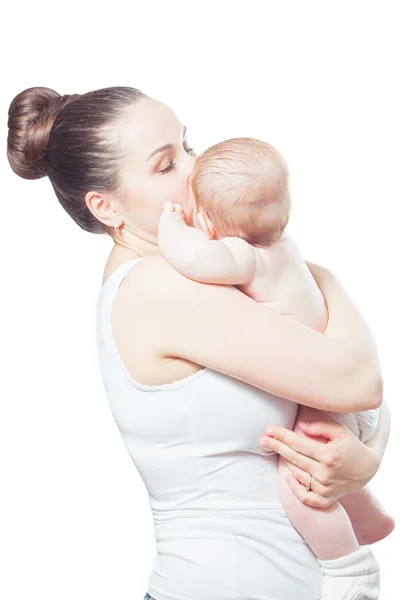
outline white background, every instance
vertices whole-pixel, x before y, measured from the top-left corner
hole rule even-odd
[[[198,152],[227,137],[254,136],[274,144],[285,156],[290,167],[294,209],[289,228],[307,259],[332,268],[366,315],[377,338],[392,416],[392,433],[382,466],[371,486],[389,513],[399,519],[398,475],[399,397],[399,242],[398,237],[400,100],[398,88],[400,47],[395,2],[355,2],[298,1],[130,2],[112,1],[102,8],[99,3],[14,2],[1,10],[2,93],[0,99],[3,150],[1,162],[1,309],[2,357],[0,434],[1,468],[1,561],[0,596],[6,600],[142,600],[155,554],[154,530],[146,489],[125,448],[109,408],[98,367],[95,334],[95,304],[111,239],[83,232],[59,206],[48,180],[28,181],[19,178],[10,170],[5,155],[7,110],[14,96],[29,86],[48,86],[65,95],[113,85],[133,86],[171,106],[188,129],[190,143]],[[390,537],[372,547],[382,567],[382,600],[389,600],[397,595],[399,536],[397,529]]]

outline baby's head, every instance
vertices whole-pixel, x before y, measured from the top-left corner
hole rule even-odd
[[[288,222],[291,206],[288,182],[288,170],[284,159],[274,147],[257,139],[247,138],[236,138],[221,142],[209,148],[197,158],[191,178],[194,202],[194,213],[204,214],[210,229],[214,229],[214,236],[218,238],[232,236],[241,237],[254,246],[268,246],[280,238]]]

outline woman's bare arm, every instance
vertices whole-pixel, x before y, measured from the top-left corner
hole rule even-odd
[[[362,314],[347,294],[336,276],[329,270],[309,262],[307,262],[308,267],[313,277],[327,302],[329,317],[328,323],[325,330],[325,334],[344,340],[356,351],[364,347],[366,353],[379,371],[379,360],[375,341],[371,329]]]
[[[166,358],[177,357],[205,366],[243,381],[271,393],[314,408],[352,412],[379,407],[382,401],[382,382],[374,344],[366,344],[365,323],[336,279],[330,272],[318,267],[322,288],[330,313],[330,331],[322,334],[292,320],[277,314],[251,299],[234,287],[199,283],[184,277],[174,270],[161,256],[149,258],[136,268],[137,276],[132,279],[132,293],[152,320],[152,330],[157,332],[157,355]],[[347,308],[351,325],[347,333],[339,326],[335,329],[336,311]],[[138,282],[139,270],[142,274]],[[155,291],[154,280],[158,284]]]

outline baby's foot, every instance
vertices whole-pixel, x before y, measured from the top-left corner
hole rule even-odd
[[[395,521],[384,509],[379,501],[366,487],[358,492],[354,492],[339,499],[339,501],[345,509],[350,519],[359,544],[362,546],[371,544],[380,541],[389,535],[395,527]]]
[[[372,522],[357,522],[356,520],[352,521],[353,528],[358,542],[361,546],[373,544],[387,537],[395,529],[395,521],[391,516],[386,513],[382,513],[379,517]]]

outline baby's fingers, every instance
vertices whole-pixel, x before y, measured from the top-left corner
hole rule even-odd
[[[163,205],[163,210],[167,212],[174,212],[175,208],[175,206],[172,202],[168,201],[165,201]]]

